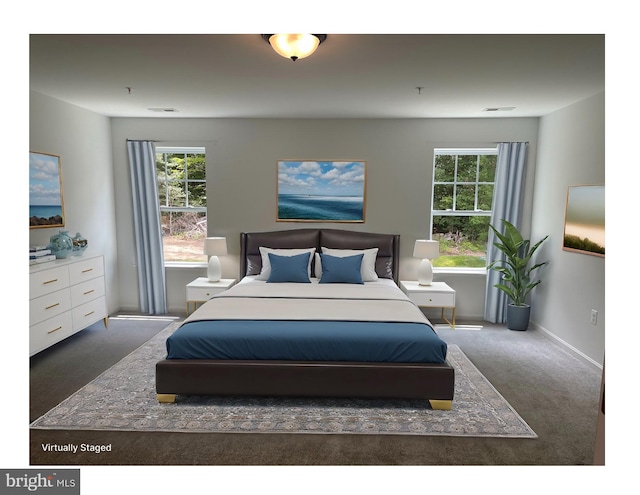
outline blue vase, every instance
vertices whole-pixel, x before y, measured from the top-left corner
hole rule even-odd
[[[88,245],[88,241],[80,233],[76,233],[75,237],[72,238],[72,242],[73,246],[72,255],[75,256],[80,256],[84,253]]]
[[[62,231],[62,229],[59,233],[54,235],[50,237],[50,241],[49,248],[54,255],[55,255],[57,259],[63,259],[68,257],[72,253],[73,249],[73,244],[72,240],[67,231]]]

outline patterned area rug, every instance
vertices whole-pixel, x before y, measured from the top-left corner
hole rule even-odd
[[[455,368],[456,384],[452,411],[431,410],[427,401],[408,401],[333,399],[304,399],[179,396],[175,404],[158,404],[155,392],[155,363],[165,357],[165,340],[178,326],[175,322],[74,394],[31,424],[31,428],[44,429],[85,430],[154,431],[252,433],[388,434],[493,437],[536,438],[536,434],[470,361],[456,345],[449,345],[448,361]]]

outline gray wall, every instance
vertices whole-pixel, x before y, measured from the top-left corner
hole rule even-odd
[[[493,146],[498,141],[529,141],[531,145],[526,217],[530,217],[536,157],[538,119],[437,119],[371,120],[203,119],[148,119],[114,118],[112,124],[115,183],[117,191],[128,191],[130,186],[126,148],[126,139],[153,139],[162,144],[205,146],[207,155],[208,203],[208,234],[226,236],[230,255],[222,258],[224,278],[238,278],[239,232],[305,227],[305,223],[276,222],[276,161],[282,159],[357,159],[367,161],[366,220],[365,224],[313,224],[325,227],[344,228],[374,232],[393,232],[401,235],[401,278],[414,280],[419,260],[412,258],[414,239],[429,237],[430,189],[434,146]],[[117,203],[118,249],[120,256],[120,288],[122,305],[138,307],[132,238],[131,201],[127,194],[121,194]],[[451,275],[437,274],[435,279],[448,281],[457,291],[458,317],[482,318],[484,298],[484,275]],[[169,308],[176,311],[184,308],[184,287],[194,276],[205,275],[205,270],[167,269]]]
[[[567,187],[577,185],[605,185],[605,99],[603,93],[541,118],[540,122],[538,160],[536,172],[532,235],[533,240],[550,235],[542,253],[551,261],[545,270],[543,283],[535,290],[532,319],[539,328],[553,334],[559,339],[598,363],[603,364],[605,343],[605,258],[563,251],[562,244]],[[598,310],[598,324],[593,326],[590,322],[591,309]]]
[[[365,224],[348,227],[375,232],[395,232],[402,235],[401,278],[414,279],[418,261],[411,257],[413,240],[428,236],[432,151],[433,147],[493,145],[497,141],[530,141],[524,232],[535,239],[550,234],[543,252],[551,262],[535,295],[532,322],[534,327],[549,333],[595,362],[602,363],[604,354],[604,259],[560,250],[567,185],[604,183],[604,95],[599,95],[539,119],[312,120],[222,119],[109,119],[31,91],[30,112],[30,149],[61,155],[62,159],[65,206],[68,230],[84,233],[93,249],[106,255],[109,311],[138,311],[138,299],[126,139],[153,139],[165,144],[206,146],[208,163],[209,234],[228,237],[230,256],[223,258],[223,276],[236,278],[238,273],[238,238],[241,231],[296,228],[307,224],[275,223],[276,160],[287,158],[322,159],[359,159],[367,161],[367,218]],[[481,319],[484,296],[485,275],[437,274],[436,279],[446,281],[456,289],[459,318]],[[169,309],[184,312],[185,283],[206,273],[203,267],[167,270]],[[30,244],[44,244],[57,229],[30,230]],[[599,310],[599,324],[589,325],[590,308]],[[340,224],[321,224],[332,228]]]
[[[105,280],[107,288],[107,302],[109,314],[117,311],[121,303],[118,292],[115,211],[110,125],[109,118],[31,91],[30,96],[30,150],[52,154],[60,156],[65,218],[65,228],[72,236],[79,231],[89,242],[88,251],[103,254],[105,258]],[[50,237],[61,229],[56,228],[30,229],[29,245],[47,245]]]

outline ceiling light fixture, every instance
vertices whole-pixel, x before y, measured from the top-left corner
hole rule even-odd
[[[276,53],[286,58],[289,58],[294,61],[307,57],[314,53],[318,46],[327,39],[327,34],[262,34],[263,39],[269,43]]]

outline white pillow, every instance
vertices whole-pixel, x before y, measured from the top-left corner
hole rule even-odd
[[[268,254],[271,253],[280,256],[293,256],[308,253],[312,253],[309,257],[308,276],[311,277],[311,262],[316,248],[294,249],[275,249],[263,247],[259,247],[262,261],[262,268],[260,273],[257,278],[259,280],[268,280],[271,272],[270,260]]]
[[[322,253],[332,256],[341,257],[352,256],[360,254],[364,255],[362,260],[361,269],[361,275],[363,282],[376,281],[379,279],[375,269],[377,254],[379,250],[378,248],[374,248],[362,250],[334,249],[322,247]],[[316,277],[321,279],[322,269],[319,255],[316,255]]]

